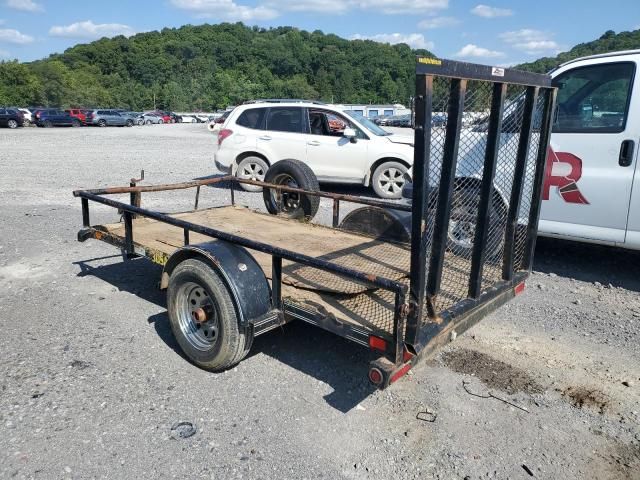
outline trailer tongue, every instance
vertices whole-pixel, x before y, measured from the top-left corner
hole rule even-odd
[[[411,205],[300,188],[297,175],[313,176],[304,163],[289,160],[288,180],[279,184],[256,182],[229,176],[178,184],[141,186],[134,180],[130,186],[73,191],[82,201],[83,227],[77,235],[81,242],[93,237],[121,248],[127,258],[143,256],[164,267],[160,287],[167,289],[169,318],[174,336],[189,359],[203,368],[218,372],[240,362],[249,351],[253,338],[296,318],[373,349],[381,356],[370,364],[369,379],[382,389],[405,374],[413,364],[522,291],[531,266],[540,207],[540,198],[555,95],[548,76],[419,56],[416,68],[414,180]],[[141,194],[195,188],[196,199],[193,211],[169,214],[141,207]],[[279,206],[279,215],[268,215],[238,206],[234,194],[236,183],[261,184],[271,200],[270,211]],[[314,196],[333,203],[333,226],[329,227],[289,218]],[[199,209],[200,187],[224,182],[230,184],[231,204]],[[117,208],[123,215],[123,223],[90,225],[89,201]],[[340,207],[346,203],[364,204],[361,211],[351,212],[340,223]],[[393,230],[399,217],[411,215],[405,235]],[[445,127],[431,125],[435,114],[446,117]],[[129,194],[129,203],[111,199],[110,195]]]

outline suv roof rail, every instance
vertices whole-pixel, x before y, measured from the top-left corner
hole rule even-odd
[[[250,100],[243,102],[243,104],[264,103],[309,103],[323,105],[327,103],[315,100],[297,99],[253,99],[255,100]]]

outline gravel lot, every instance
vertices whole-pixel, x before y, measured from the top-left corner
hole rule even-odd
[[[527,292],[500,309],[385,392],[372,390],[365,379],[370,352],[299,322],[257,338],[250,356],[235,368],[219,375],[196,369],[180,355],[168,327],[164,295],[156,289],[160,269],[144,259],[123,263],[115,249],[96,240],[80,244],[74,239],[81,224],[80,202],[70,195],[75,188],[125,184],[143,168],[149,183],[181,181],[215,174],[212,157],[216,142],[203,125],[166,125],[134,128],[26,129],[0,131],[0,401],[0,478],[265,478],[435,478],[442,479],[515,478],[640,478],[640,255],[632,252],[541,239]],[[145,206],[176,210],[191,208],[194,192],[142,197]],[[172,434],[171,427],[182,420],[194,423],[198,431],[187,439]],[[201,206],[228,198],[228,191],[207,187],[201,198]],[[92,207],[92,224],[117,220],[111,208]],[[243,194],[243,200],[260,209],[260,194]],[[320,221],[330,220],[330,206],[324,203]],[[361,188],[350,188],[349,193],[370,194]]]

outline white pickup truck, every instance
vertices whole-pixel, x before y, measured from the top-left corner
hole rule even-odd
[[[640,171],[637,167],[640,138],[640,75],[636,75],[640,62],[640,49],[590,56],[569,61],[551,72],[553,85],[558,87],[556,107],[542,194],[542,203],[538,233],[542,236],[554,237],[640,250]],[[458,160],[457,178],[481,178],[481,166],[474,159],[486,146],[486,136],[482,124],[465,132],[466,153]],[[500,149],[513,149],[518,141],[516,132],[502,133]],[[461,224],[468,233],[461,241],[470,245],[473,232],[471,223],[454,222],[452,229]],[[407,182],[403,189],[403,196],[411,199],[411,168],[407,174]],[[521,106],[520,100],[505,108],[505,117]],[[510,196],[495,185],[504,202]]]
[[[551,144],[554,153],[549,157],[542,195],[543,200],[539,228],[540,235],[618,246],[631,249],[640,249],[640,171],[637,167],[640,138],[640,75],[636,75],[640,62],[640,49],[592,56],[570,61],[560,66],[551,73],[554,85],[559,87]]]

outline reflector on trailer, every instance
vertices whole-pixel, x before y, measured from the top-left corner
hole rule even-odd
[[[382,373],[379,369],[374,367],[369,370],[369,372],[368,376],[370,381],[375,385],[379,385],[383,382],[383,378],[384,378]]]
[[[399,379],[403,376],[410,370],[412,365],[409,363],[407,363],[394,374],[392,376],[389,383],[393,383]]]
[[[369,345],[371,349],[378,350],[384,352],[387,350],[387,341],[382,338],[373,335],[369,335]]]
[[[518,295],[522,293],[525,289],[525,282],[520,282],[514,289],[515,296],[516,295]]]

